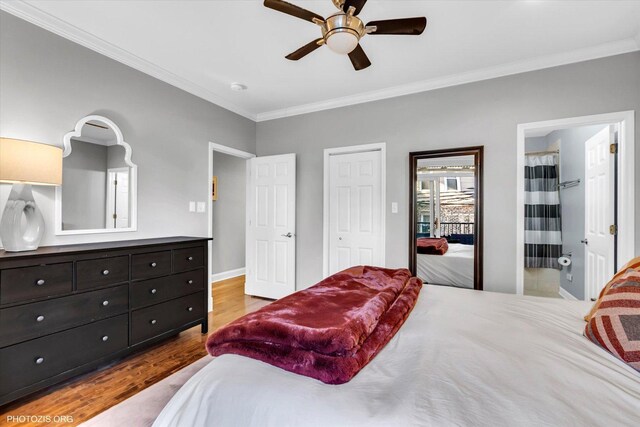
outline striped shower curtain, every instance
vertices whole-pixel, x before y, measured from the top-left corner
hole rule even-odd
[[[527,155],[525,162],[525,268],[548,268],[561,269],[558,260],[562,253],[561,216],[557,159],[557,155],[550,154],[546,155]]]

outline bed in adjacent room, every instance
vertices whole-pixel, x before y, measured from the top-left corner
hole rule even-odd
[[[434,284],[467,288],[473,289],[474,285],[474,246],[465,244],[455,243],[449,243],[447,251],[443,255],[417,253],[416,275],[427,284]]]
[[[637,423],[640,404],[640,373],[583,337],[585,325],[583,317],[592,304],[585,302],[509,295],[438,286],[424,286],[415,307],[402,327],[377,356],[349,382],[339,385],[329,385],[308,377],[295,374],[253,359],[235,355],[224,355],[214,359],[183,386],[157,418],[155,426],[194,426],[217,425],[260,426],[314,426],[465,425],[484,426],[509,425],[527,426],[554,425],[630,425]]]

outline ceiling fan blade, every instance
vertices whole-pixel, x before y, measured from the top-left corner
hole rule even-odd
[[[307,21],[314,22],[314,19],[324,21],[323,17],[307,10],[287,2],[279,0],[264,0],[264,6],[286,14],[291,15],[296,17]]]
[[[354,15],[358,15],[361,11],[365,4],[366,4],[367,0],[346,0],[343,6],[343,11],[346,13],[352,5],[355,9]]]
[[[366,54],[359,43],[356,48],[348,55],[356,71],[364,69],[371,65],[370,61]]]
[[[311,42],[286,56],[286,59],[296,61],[300,59],[314,51],[324,44],[323,42],[324,40],[322,37]]]
[[[417,17],[413,18],[395,19],[388,20],[374,21],[367,23],[366,27],[375,27],[378,29],[368,34],[377,35],[420,35],[426,27],[427,21],[425,17]]]

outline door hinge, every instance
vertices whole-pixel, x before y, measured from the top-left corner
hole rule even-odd
[[[112,219],[117,219],[117,214],[114,213],[112,217],[114,218]]]
[[[617,235],[617,225],[612,225],[609,227],[609,231],[611,235]]]
[[[618,145],[617,143],[614,143],[610,144],[610,153],[612,154],[616,154],[618,149]]]

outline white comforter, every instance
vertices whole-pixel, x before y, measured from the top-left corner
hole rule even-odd
[[[414,310],[398,333],[373,361],[347,384],[335,386],[294,374],[255,360],[233,355],[226,355],[216,358],[185,384],[164,409],[155,422],[155,426],[539,426],[637,426],[640,421],[640,374],[582,337],[584,322],[581,318],[590,306],[582,302],[517,296],[435,286],[425,286]]]
[[[417,276],[422,279],[425,283],[461,287],[474,289],[474,246],[461,244],[451,243],[447,252],[443,255],[439,255],[417,254]]]

